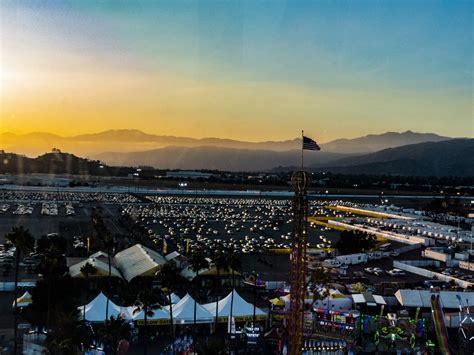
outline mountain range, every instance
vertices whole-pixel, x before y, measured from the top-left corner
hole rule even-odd
[[[23,135],[17,135],[6,133],[0,135],[0,149],[23,154],[32,154],[36,151],[50,151],[52,147],[98,160],[112,166],[150,166],[161,169],[213,169],[227,171],[263,171],[292,169],[299,165],[301,157],[301,138],[282,141],[248,142],[227,139],[211,138],[199,139],[148,134],[137,130],[111,130],[105,132],[67,137],[63,137],[47,133],[34,133]],[[360,174],[389,174],[431,176],[474,176],[474,139],[454,139],[429,133],[418,133],[407,131],[402,133],[391,132],[352,139],[341,139],[321,144],[321,152],[305,152],[305,165],[308,169]]]
[[[427,176],[474,176],[474,139],[454,139],[446,141],[412,144],[399,147],[386,149],[373,153],[344,158],[333,161],[326,165],[323,169],[337,173],[352,174],[363,174],[376,175],[381,173],[394,175]],[[313,170],[321,170],[321,168]]]
[[[103,132],[66,137],[48,133],[40,132],[25,134],[4,133],[0,134],[0,149],[30,156],[36,156],[55,148],[75,154],[85,156],[93,156],[104,152],[125,153],[151,150],[169,147],[211,147],[256,150],[268,150],[281,152],[301,149],[301,139],[297,138],[280,141],[274,141],[252,142],[218,138],[205,138],[201,139],[150,134],[137,130],[109,130]],[[378,135],[370,135],[353,139],[339,139],[321,144],[323,151],[332,153],[355,154],[369,153],[383,149],[424,142],[436,142],[446,140],[451,138],[429,133],[418,133],[408,131],[401,133],[389,132]]]

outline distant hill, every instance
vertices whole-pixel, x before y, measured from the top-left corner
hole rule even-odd
[[[102,164],[101,162],[78,157],[72,154],[55,151],[41,155],[36,158],[31,158],[13,153],[8,153],[0,150],[0,161],[3,162],[0,166],[0,173],[19,174],[32,174],[36,173],[45,174],[63,174],[86,175],[115,175],[122,169],[112,168]]]
[[[324,167],[324,170],[328,170],[333,172],[347,174],[392,174],[418,176],[474,176],[474,139],[453,139],[447,141],[422,143],[387,149],[374,153],[344,158],[334,161]],[[315,170],[320,170],[320,168],[315,167]]]
[[[105,151],[126,152],[142,151],[173,146],[187,147],[212,146],[226,148],[284,151],[300,148],[301,144],[299,139],[279,141],[249,142],[217,138],[206,138],[200,139],[148,134],[138,130],[109,130],[104,132],[67,137],[41,132],[21,135],[10,133],[0,134],[0,149],[6,150],[30,156],[36,156],[55,147],[81,156],[87,156],[100,153]]]
[[[137,130],[109,130],[102,132],[68,137],[64,137],[48,133],[39,132],[21,135],[6,133],[0,134],[0,149],[30,156],[36,156],[55,147],[80,156],[90,156],[105,152],[114,152],[123,153],[144,151],[168,147],[210,147],[253,150],[268,150],[282,152],[301,149],[301,139],[297,138],[281,141],[250,142],[218,138],[206,138],[200,139],[150,134]],[[450,138],[428,133],[416,133],[408,131],[401,133],[390,132],[378,135],[373,135],[352,139],[342,139],[320,144],[324,152],[351,154],[361,154],[404,145],[431,141],[435,142],[445,140]]]
[[[438,142],[451,139],[451,138],[429,133],[418,133],[410,131],[407,131],[402,133],[394,132],[388,132],[383,134],[375,135],[373,134],[358,138],[352,139],[339,139],[323,144],[322,148],[327,151],[335,152],[354,153],[365,153],[374,152],[385,149],[398,147],[406,145],[428,142]]]
[[[279,152],[268,150],[258,150],[223,148],[209,146],[191,148],[183,147],[169,147],[142,152],[120,153],[115,152],[101,153],[93,157],[113,166],[133,166],[144,165],[162,169],[207,169],[229,171],[266,171],[279,166],[286,166],[300,163],[301,150],[294,150]],[[347,154],[324,152],[308,152],[305,156],[305,160],[308,165],[315,164],[325,164],[349,155]]]
[[[123,175],[135,171],[132,167],[147,166],[159,169],[191,169],[195,170],[208,169],[226,171],[285,171],[299,168],[301,150],[293,150],[281,152],[266,150],[256,150],[209,147],[203,147],[169,147],[140,152],[120,153],[115,152],[98,154],[93,160],[81,158],[73,154],[63,153],[58,150],[32,158],[12,153],[0,152],[0,173],[27,173],[105,175]],[[474,139],[454,139],[446,141],[421,143],[386,149],[374,153],[348,156],[348,154],[325,152],[305,152],[305,165],[308,170],[317,171],[322,170],[345,174],[352,174],[422,176],[447,176],[474,177]]]

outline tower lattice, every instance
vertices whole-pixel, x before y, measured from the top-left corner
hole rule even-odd
[[[289,354],[294,355],[302,354],[304,317],[304,303],[306,286],[305,285],[306,257],[306,248],[307,220],[308,208],[307,189],[310,182],[310,178],[308,173],[304,171],[298,171],[293,174],[292,181],[295,193],[292,204],[293,214],[293,226],[291,260],[291,277],[290,282],[291,286],[290,295],[290,310],[288,320],[289,321],[288,336]]]

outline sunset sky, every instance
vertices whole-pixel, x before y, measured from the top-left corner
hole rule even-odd
[[[349,138],[372,133],[409,130],[455,136],[474,136],[473,115],[473,1],[336,1],[261,1],[257,0],[225,1],[4,1],[0,1],[0,131],[21,133],[40,131],[69,135],[125,128],[139,129],[149,133],[196,137],[220,137],[254,141],[297,137],[302,128],[321,141],[344,137]]]

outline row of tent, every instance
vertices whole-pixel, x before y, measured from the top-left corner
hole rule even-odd
[[[266,313],[253,305],[247,302],[234,290],[218,302],[218,312],[217,314],[219,322],[226,322],[231,312],[231,303],[232,305],[232,315],[236,321],[248,320],[252,319],[255,311],[256,319],[261,319],[266,317]],[[188,294],[181,299],[175,295],[175,299],[176,303],[172,305],[173,319],[173,324],[192,324],[194,321],[194,314],[195,300]],[[106,319],[107,298],[102,292],[87,305],[78,308],[81,313],[81,318],[91,322],[104,322]],[[143,309],[138,311],[135,306],[125,307],[119,306],[109,300],[108,309],[108,317],[121,317],[127,320],[135,321],[139,324],[145,320]],[[216,312],[216,302],[205,304],[196,303],[196,322],[202,324],[215,322]],[[148,316],[147,319],[148,324],[169,324],[171,319],[170,310],[170,306],[164,306],[155,310],[153,316]]]

